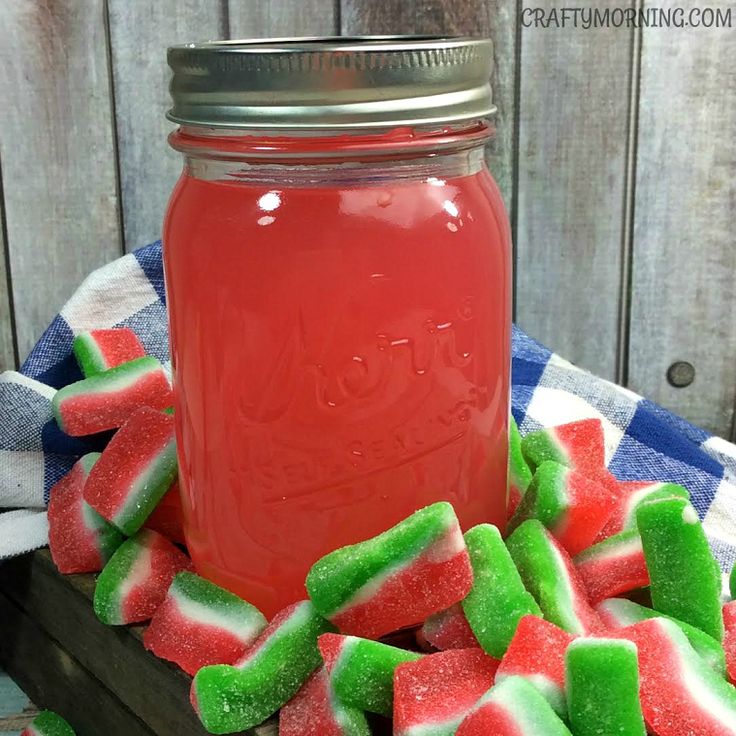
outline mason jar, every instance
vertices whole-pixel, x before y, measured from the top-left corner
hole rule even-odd
[[[465,38],[382,37],[301,39],[193,44],[169,49],[173,105],[168,117],[180,126],[168,140],[184,156],[184,169],[171,197],[164,228],[164,256],[176,401],[176,423],[186,544],[199,573],[245,598],[269,614],[305,596],[304,579],[309,567],[325,553],[379,533],[421,507],[443,499],[453,504],[464,528],[482,522],[505,523],[511,315],[510,234],[501,195],[484,162],[484,146],[492,134],[491,41]]]

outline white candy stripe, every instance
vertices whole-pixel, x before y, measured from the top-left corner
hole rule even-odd
[[[465,711],[458,716],[442,721],[436,721],[432,723],[422,724],[410,727],[400,732],[400,736],[446,736],[453,733],[459,726],[467,715],[467,711]]]
[[[357,646],[358,638],[353,636],[346,636],[342,639],[338,655],[330,673],[331,677],[336,676],[345,665],[348,660],[353,649]]]
[[[511,677],[521,677],[531,683],[550,704],[553,709],[559,713],[565,713],[567,708],[564,690],[550,678],[540,673],[527,674],[523,673],[497,673],[495,680],[497,685]],[[492,690],[483,697],[490,698]]]
[[[581,559],[580,564],[584,566],[586,563],[595,562],[602,560],[615,560],[633,556],[639,554],[643,554],[643,548],[641,539],[638,535],[634,535],[628,540],[608,545],[603,545],[588,557]]]
[[[586,633],[584,628],[580,624],[575,605],[576,600],[565,561],[557,547],[550,542],[548,542],[550,550],[554,558],[555,565],[558,570],[554,586],[560,605],[560,613],[564,619],[565,627],[570,633],[582,635]]]
[[[87,351],[93,355],[93,361],[104,371],[107,367],[107,363],[100,347],[94,338],[88,333],[77,336],[77,338]]]
[[[623,529],[629,529],[636,527],[636,521],[635,517],[637,507],[652,493],[660,489],[664,484],[659,482],[648,485],[631,494],[627,499],[626,504],[623,521]]]
[[[220,609],[202,603],[184,595],[181,591],[172,589],[169,594],[174,601],[181,615],[185,618],[203,625],[211,626],[225,631],[231,634],[242,642],[248,644],[262,629],[262,619],[255,615],[251,617],[244,615],[242,611],[237,611],[230,609]]]
[[[118,588],[118,602],[122,610],[123,603],[131,591],[137,586],[143,583],[150,575],[152,570],[151,565],[152,555],[151,550],[147,545],[140,548],[140,553],[134,561],[126,576],[122,580]]]
[[[127,365],[119,370],[118,374],[111,378],[107,376],[98,380],[99,374],[88,379],[94,382],[91,387],[76,387],[73,383],[68,393],[65,389],[64,400],[72,400],[80,396],[88,396],[103,395],[125,391],[133,386],[142,378],[163,370],[157,360],[154,364],[150,359],[140,359],[143,363],[132,367]]]

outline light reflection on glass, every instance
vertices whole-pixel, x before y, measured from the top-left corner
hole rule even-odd
[[[279,207],[281,203],[280,193],[275,191],[269,191],[261,196],[258,201],[259,208],[266,212],[270,212],[273,211]]]

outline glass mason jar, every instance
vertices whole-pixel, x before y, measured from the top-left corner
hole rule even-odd
[[[501,196],[485,165],[482,150],[491,134],[491,46],[488,40],[425,38],[321,39],[215,43],[169,49],[174,105],[169,117],[181,126],[169,140],[184,156],[184,170],[171,198],[164,229],[164,254],[176,396],[176,418],[185,537],[199,573],[249,600],[269,614],[305,596],[303,581],[311,564],[332,549],[375,535],[421,507],[440,499],[452,502],[464,527],[486,521],[504,525],[506,508],[511,306],[510,232]]]

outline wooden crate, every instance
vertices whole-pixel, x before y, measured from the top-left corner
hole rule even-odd
[[[55,568],[47,549],[0,564],[0,664],[25,691],[36,705],[56,711],[71,723],[79,736],[202,736],[206,734],[189,703],[190,677],[174,665],[156,657],[144,649],[142,643],[143,626],[112,627],[101,624],[92,610],[94,575],[61,576]],[[278,730],[276,720],[246,732],[249,736],[276,736]]]

